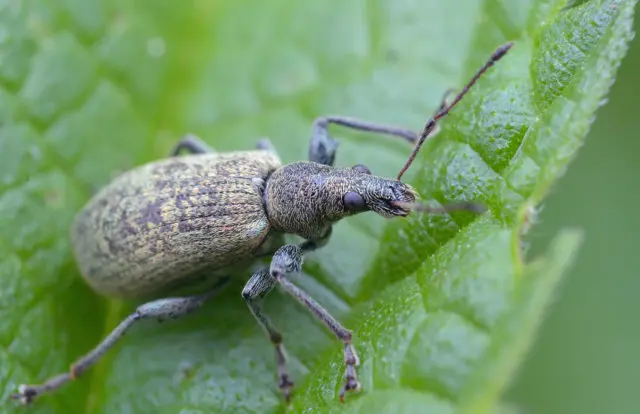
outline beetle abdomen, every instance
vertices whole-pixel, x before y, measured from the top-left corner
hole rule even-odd
[[[269,224],[263,204],[261,182],[281,163],[276,155],[264,150],[232,153],[194,155],[164,159],[144,165],[121,175],[96,195],[77,215],[71,234],[73,248],[83,276],[96,291],[111,296],[131,297],[153,294],[205,268],[212,271],[249,258],[264,241],[269,231]]]

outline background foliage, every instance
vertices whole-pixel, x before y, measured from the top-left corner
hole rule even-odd
[[[509,398],[518,401],[532,413],[634,413],[638,411],[636,378],[640,365],[637,351],[640,347],[640,326],[635,321],[635,315],[640,314],[640,304],[638,300],[640,259],[637,254],[640,237],[637,215],[639,170],[637,156],[640,151],[638,132],[640,124],[635,107],[640,76],[640,42],[634,39],[609,96],[609,101],[598,113],[598,117],[578,158],[545,203],[540,216],[540,223],[531,233],[535,251],[546,244],[559,225],[570,225],[585,229],[585,239],[575,266],[570,272],[559,294],[557,303],[551,310],[538,342],[526,364]],[[634,29],[638,33],[640,21],[636,15]]]
[[[497,45],[511,39],[519,42],[507,60],[495,68],[445,124],[441,135],[427,145],[411,178],[425,198],[438,202],[459,198],[485,200],[492,208],[487,216],[419,217],[386,225],[376,217],[362,216],[338,225],[331,245],[310,257],[297,282],[354,329],[364,365],[359,373],[367,393],[351,400],[348,411],[385,412],[390,406],[439,412],[491,412],[534,336],[541,315],[581,236],[573,231],[539,245],[547,254],[524,267],[517,243],[522,224],[576,151],[626,49],[634,1],[591,0],[564,11],[562,1],[385,2],[309,2],[295,6],[282,0],[258,6],[244,2],[214,2],[35,0],[0,4],[0,312],[0,384],[5,398],[23,381],[37,381],[59,371],[111,329],[134,305],[95,297],[80,280],[68,248],[67,229],[75,211],[116,172],[165,155],[180,133],[196,132],[221,151],[251,148],[260,135],[270,136],[286,162],[305,157],[311,120],[319,114],[339,113],[419,128],[447,88],[461,85]],[[238,296],[242,281],[189,320],[162,325],[141,324],[86,378],[39,402],[30,412],[46,413],[177,412],[279,412],[282,406],[275,387],[272,349]],[[334,410],[341,374],[339,346],[291,300],[276,292],[268,298],[267,309],[284,332],[298,389],[294,409]],[[543,401],[536,389],[553,391],[546,376],[562,374],[554,359],[567,360],[566,355],[544,352],[555,341],[566,343],[567,328],[588,320],[582,314],[557,323],[565,336],[553,338],[553,318],[537,365],[526,371],[510,397],[518,404],[547,412],[596,407],[585,394],[591,384],[585,379],[581,388],[555,387],[567,391]],[[338,164],[367,163],[379,174],[394,175],[409,151],[401,142],[335,130],[342,143]],[[572,222],[560,213],[574,202],[552,201],[546,235]],[[581,360],[569,372],[592,378],[589,364]],[[590,184],[598,181],[584,173],[573,179]],[[7,403],[10,413],[23,410]]]

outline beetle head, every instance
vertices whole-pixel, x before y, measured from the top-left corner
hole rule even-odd
[[[312,162],[298,162],[286,165],[275,171],[267,181],[265,192],[265,203],[270,222],[275,229],[288,233],[293,233],[309,239],[320,239],[332,224],[345,217],[368,211],[373,211],[387,218],[408,216],[417,196],[415,190],[409,185],[397,180],[379,177],[371,174],[368,168],[362,165],[346,168],[336,168]]]

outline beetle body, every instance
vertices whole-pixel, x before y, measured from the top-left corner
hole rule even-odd
[[[128,298],[150,296],[187,282],[195,275],[206,273],[209,278],[214,278],[218,271],[236,263],[247,262],[258,253],[270,234],[270,227],[263,201],[264,183],[272,172],[280,166],[280,160],[274,152],[257,150],[244,152],[195,154],[159,160],[125,172],[100,191],[77,215],[71,230],[72,245],[81,273],[89,285],[98,292],[107,296]]]

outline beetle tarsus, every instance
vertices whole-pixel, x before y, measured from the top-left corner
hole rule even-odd
[[[279,388],[283,394],[286,402],[288,403],[291,397],[294,384],[289,375],[286,364],[286,356],[283,344],[282,343],[282,336],[277,332],[273,332],[277,335],[271,338],[275,345],[278,369],[278,384]]]
[[[279,388],[283,394],[286,402],[289,403],[293,394],[292,392],[294,385],[287,372],[281,372],[279,376],[279,382],[278,384]]]
[[[37,389],[32,386],[22,384],[19,386],[18,393],[13,394],[9,397],[14,400],[19,400],[23,405],[27,405],[34,401],[38,394]]]
[[[23,405],[27,405],[31,403],[39,396],[46,393],[54,391],[72,379],[71,375],[68,373],[62,373],[50,379],[44,383],[39,385],[29,385],[23,384],[18,387],[18,392],[10,396],[11,399],[20,401]]]
[[[344,362],[346,367],[345,370],[345,382],[342,388],[339,396],[341,402],[344,402],[344,397],[347,392],[359,392],[361,388],[360,384],[357,379],[357,375],[356,368],[360,362],[354,347],[350,342],[345,342],[345,358]]]

